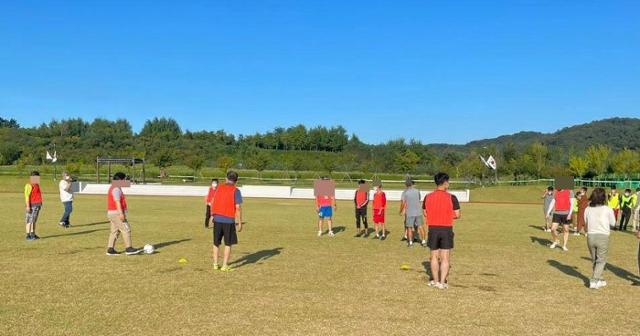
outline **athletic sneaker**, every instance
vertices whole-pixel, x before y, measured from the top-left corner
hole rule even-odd
[[[381,240],[386,240],[386,236],[384,235],[382,235],[380,239]]]
[[[428,287],[434,288],[438,286],[439,284],[434,281],[435,280],[430,280],[428,284]]]
[[[60,222],[59,224],[60,225],[58,226],[65,227],[66,224],[64,222]]]
[[[549,247],[552,249],[555,249],[559,243],[557,242],[552,243]]]
[[[333,231],[331,229],[328,233],[328,234],[330,237],[334,237],[335,235]]]
[[[441,283],[443,284],[438,284],[436,287],[439,289],[448,289],[448,284],[446,283]]]
[[[219,270],[220,268],[220,266],[218,264],[214,264],[213,267],[214,270]]]
[[[317,235],[318,237],[322,236],[322,231],[318,231]]]
[[[408,239],[406,235],[400,240],[402,241],[406,241]]]
[[[580,233],[578,232],[573,233],[574,236],[580,236]]]
[[[35,240],[40,239],[39,235],[38,237],[34,232],[32,235],[32,239]]]
[[[423,247],[427,247],[427,243],[426,240],[422,240],[421,244]]]
[[[596,285],[596,289],[599,289],[604,287],[607,286],[607,282],[604,280],[598,280]]]
[[[589,288],[592,289],[596,289],[597,287],[597,280],[590,280],[589,284]]]
[[[410,240],[407,244],[408,247],[412,247],[413,246],[413,242],[411,241]]]
[[[566,252],[567,250],[568,252],[568,248],[566,246],[562,246],[562,250]]]
[[[115,248],[109,248],[106,253],[107,256],[115,256],[121,254],[114,249]]]
[[[34,240],[34,239],[31,234],[26,234],[26,240],[30,241],[33,240]]]
[[[140,253],[144,250],[131,247],[127,247],[125,251],[125,254],[128,255],[135,255]]]
[[[232,269],[227,265],[225,265],[221,267],[220,270],[220,271],[225,272],[231,272],[234,270]]]
[[[380,235],[376,233],[376,235],[372,238],[375,239],[380,239]]]

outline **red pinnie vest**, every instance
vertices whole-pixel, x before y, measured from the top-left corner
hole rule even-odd
[[[235,194],[237,188],[233,185],[223,184],[218,186],[213,198],[211,213],[214,215],[218,215],[227,217],[234,218],[236,213]]]
[[[111,186],[108,191],[107,200],[107,209],[110,211],[118,211],[117,207],[116,202],[113,196],[112,192],[115,187]],[[127,205],[124,193],[122,191],[121,194],[120,203],[121,207],[122,211],[128,210],[127,209]]]
[[[555,197],[555,210],[558,211],[569,211],[571,207],[570,194],[570,190],[566,189],[562,189],[564,190],[557,191],[554,197]]]
[[[32,190],[30,194],[29,199],[30,204],[33,204],[42,203],[42,197],[41,190],[39,184],[31,184],[32,188]]]
[[[452,198],[451,194],[445,191],[440,190],[436,190],[425,197],[424,203],[427,214],[427,222],[429,226],[440,226],[449,227],[453,226],[454,214]]]

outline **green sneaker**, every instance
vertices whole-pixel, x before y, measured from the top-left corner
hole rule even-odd
[[[213,267],[214,270],[219,270],[220,268],[220,266],[218,264],[214,264]]]
[[[220,271],[225,272],[231,272],[234,270],[232,269],[228,266],[222,266],[220,269]]]

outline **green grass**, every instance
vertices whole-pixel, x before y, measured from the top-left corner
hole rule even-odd
[[[24,241],[23,207],[20,193],[0,193],[0,211],[5,215],[0,228],[0,278],[3,284],[0,305],[0,335],[409,335],[637,335],[637,310],[640,288],[630,285],[637,276],[637,240],[631,235],[617,232],[612,235],[610,261],[612,266],[605,274],[610,286],[597,292],[584,287],[583,278],[589,275],[590,264],[584,237],[571,237],[568,254],[544,246],[549,236],[534,226],[540,225],[541,209],[536,205],[463,204],[463,218],[456,223],[456,246],[452,261],[451,288],[445,292],[428,288],[424,263],[429,252],[420,246],[409,249],[400,241],[401,225],[394,202],[388,215],[389,240],[383,242],[354,237],[351,202],[340,202],[335,225],[344,228],[335,238],[316,238],[315,213],[309,201],[246,199],[245,208],[246,225],[233,252],[235,271],[227,274],[213,271],[210,255],[211,231],[203,228],[201,198],[129,197],[134,245],[159,244],[157,255],[106,257],[104,253],[108,234],[103,197],[79,195],[74,205],[73,227],[66,230],[56,225],[62,210],[55,194],[47,194],[37,233],[44,239],[33,242]],[[408,272],[399,269],[404,261],[413,267]],[[177,263],[182,256],[188,260],[187,264]]]

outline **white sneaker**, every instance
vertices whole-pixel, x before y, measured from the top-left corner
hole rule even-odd
[[[557,247],[558,243],[559,242],[555,242],[553,243],[549,246],[551,249],[555,249]]]
[[[334,237],[335,234],[334,233],[331,229],[328,233],[328,234],[330,237]]]
[[[599,289],[604,287],[607,286],[607,282],[604,280],[598,280],[596,285],[596,289]]]
[[[567,250],[568,252],[568,248],[566,246],[562,246],[562,250],[566,252]]]
[[[578,232],[573,233],[574,236],[580,236],[580,233]]]
[[[439,289],[448,289],[448,284],[444,283],[445,284],[438,284],[437,287]]]
[[[434,288],[437,287],[438,284],[433,280],[431,280],[430,282],[429,280],[428,287]]]
[[[592,289],[596,289],[597,287],[597,285],[598,281],[596,280],[590,280],[589,284],[589,288]]]
[[[317,236],[320,237],[322,235],[322,231],[318,231]]]

